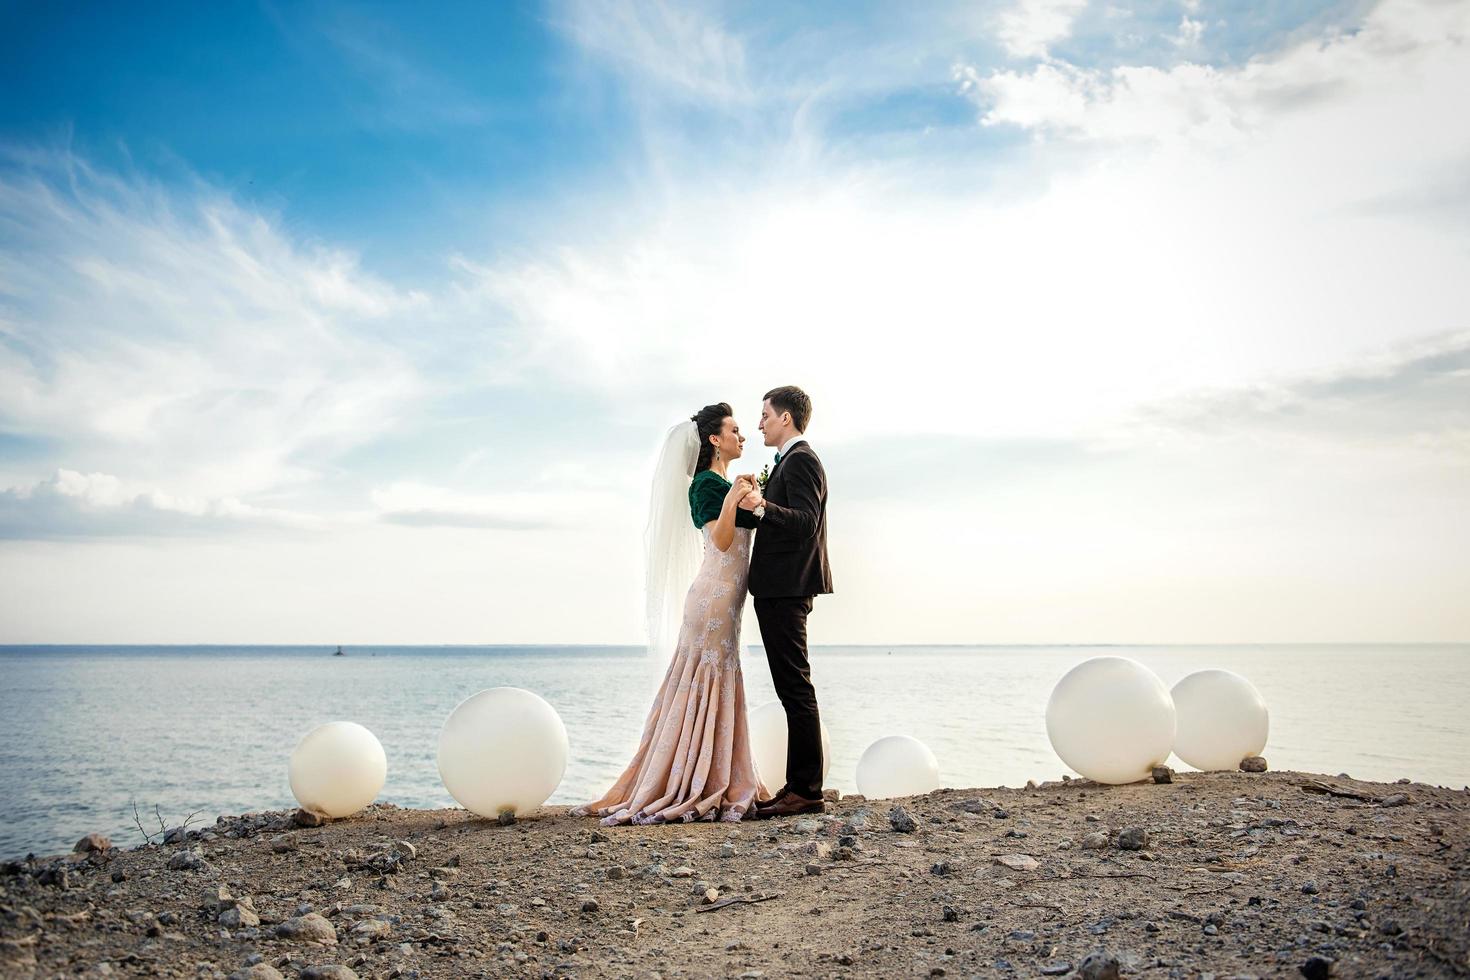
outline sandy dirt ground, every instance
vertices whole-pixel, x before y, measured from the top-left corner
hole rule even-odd
[[[947,789],[894,802],[844,797],[821,816],[731,824],[701,823],[607,828],[552,807],[512,824],[482,819],[460,810],[420,811],[378,805],[353,818],[305,828],[290,811],[250,814],[174,830],[169,843],[130,841],[60,857],[9,861],[0,875],[0,976],[100,975],[296,977],[931,977],[1464,976],[1470,966],[1470,793],[1405,783],[1381,784],[1293,772],[1180,774],[1171,783],[1105,787],[1078,780],[1018,789]]]

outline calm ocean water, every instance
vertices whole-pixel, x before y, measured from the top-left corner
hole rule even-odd
[[[320,647],[0,647],[0,856],[64,851],[87,831],[100,830],[126,846],[142,841],[132,822],[131,800],[149,814],[156,803],[171,825],[195,809],[213,815],[291,806],[286,760],[299,737],[318,723],[339,719],[361,722],[381,738],[390,770],[381,799],[416,808],[454,805],[438,780],[435,756],[439,726],[458,701],[483,688],[507,685],[534,690],[557,708],[568,730],[572,750],[564,780],[550,802],[570,804],[593,798],[622,770],[637,740],[650,700],[644,654],[639,648],[493,647],[354,647],[339,659]],[[1271,709],[1271,737],[1265,753],[1273,766],[1388,781],[1403,777],[1457,788],[1470,783],[1470,646],[1466,645],[1207,647],[830,647],[813,649],[813,672],[833,750],[828,785],[851,793],[857,757],[873,739],[898,732],[918,737],[935,751],[946,786],[1014,785],[1056,778],[1064,771],[1045,738],[1044,711],[1051,687],[1068,668],[1091,656],[1111,654],[1138,658],[1171,684],[1193,670],[1214,665],[1243,673],[1261,690]],[[751,707],[775,698],[762,651],[758,646],[745,654],[744,673]]]

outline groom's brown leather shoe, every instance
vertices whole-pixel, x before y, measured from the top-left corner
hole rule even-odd
[[[752,815],[757,819],[764,819],[812,813],[825,812],[826,802],[823,798],[809,799],[787,790],[768,806],[755,808]]]
[[[771,806],[773,804],[788,792],[789,786],[785,784],[769,798],[765,799],[757,799],[753,801],[752,808],[757,809]]]

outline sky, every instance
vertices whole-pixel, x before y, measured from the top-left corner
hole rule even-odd
[[[642,532],[655,453],[667,429],[707,403],[729,401],[751,439],[735,473],[771,462],[755,428],[764,391],[797,383],[814,399],[809,437],[827,468],[833,596],[820,598],[809,624],[812,643],[1102,643],[1467,642],[1470,630],[1470,0],[1260,2],[1047,0],[947,3],[682,4],[604,0],[537,4],[0,4],[0,643],[637,643],[642,635]]]

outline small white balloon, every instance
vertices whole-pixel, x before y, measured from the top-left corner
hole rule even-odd
[[[1180,680],[1171,691],[1179,720],[1173,750],[1184,763],[1201,770],[1236,770],[1243,759],[1261,754],[1267,742],[1270,721],[1266,703],[1255,687],[1244,677],[1224,669],[1208,669],[1192,673]]]
[[[494,817],[508,811],[521,815],[534,811],[548,799],[562,780],[568,758],[568,739],[564,725],[553,707],[536,694],[519,688],[501,687],[479,692],[459,704],[446,719],[438,742],[438,765],[444,786],[461,806],[481,816]]]
[[[1141,780],[1150,774],[1152,767],[1167,760],[1175,738],[1176,710],[1168,689],[1154,673],[1139,663],[1127,658],[1108,656],[1089,659],[1069,670],[1053,689],[1046,711],[1047,734],[1054,749],[1064,763],[1083,776],[1100,783],[1121,784]]]
[[[788,730],[786,712],[778,699],[765,703],[748,714],[747,721],[752,755],[759,777],[768,790],[774,794],[785,783],[788,745]],[[823,759],[823,783],[825,784],[830,765],[831,756],[829,735],[824,722],[820,722]]]
[[[290,756],[288,770],[291,790],[302,809],[319,815],[337,818],[349,816],[374,802],[385,782],[387,769],[385,753],[377,737],[362,725],[353,722],[337,721],[318,726],[301,739]]]
[[[906,735],[893,735],[881,738],[871,744],[862,754],[856,767],[856,782],[859,793],[871,799],[884,799],[926,794],[940,787],[938,762],[933,752],[921,741]]]

